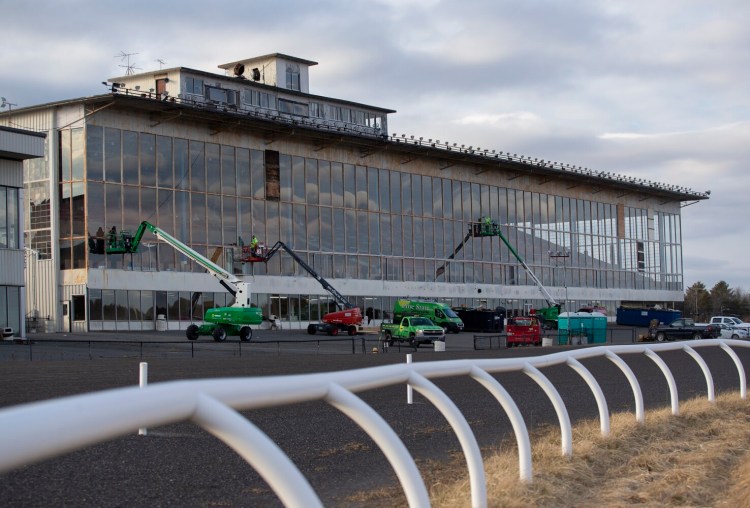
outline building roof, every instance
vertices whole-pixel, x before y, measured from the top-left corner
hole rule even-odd
[[[575,166],[564,163],[538,159],[514,153],[452,145],[436,140],[394,135],[377,136],[345,128],[315,123],[309,119],[276,117],[229,108],[207,108],[173,97],[167,102],[154,97],[143,97],[123,90],[107,94],[15,109],[11,112],[0,113],[0,119],[9,115],[38,110],[66,104],[99,104],[141,109],[152,112],[158,122],[160,115],[168,122],[177,114],[181,119],[208,123],[216,131],[246,127],[262,133],[271,140],[295,136],[325,146],[346,143],[356,147],[364,157],[386,150],[400,152],[405,162],[418,158],[434,158],[442,170],[458,164],[474,164],[479,173],[495,168],[517,172],[519,176],[532,175],[539,177],[540,185],[553,180],[567,180],[574,186],[584,183],[596,188],[616,189],[625,194],[636,194],[652,196],[668,201],[695,201],[709,199],[710,191],[698,192],[684,187]]]
[[[273,59],[281,59],[299,63],[304,65],[311,66],[318,65],[318,62],[287,55],[280,53],[272,53],[270,54],[239,60],[237,61],[219,65],[218,67],[226,70],[233,69],[236,65],[241,63],[244,64]]]
[[[40,157],[44,157],[44,145],[46,134],[15,128],[0,126],[0,159],[23,160]]]

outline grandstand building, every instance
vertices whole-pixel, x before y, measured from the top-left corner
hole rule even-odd
[[[680,204],[709,198],[707,193],[500,151],[509,147],[486,149],[389,131],[388,121],[394,110],[309,93],[310,69],[317,63],[279,53],[220,65],[218,73],[178,67],[116,77],[103,82],[104,94],[1,112],[0,124],[46,134],[45,157],[24,161],[24,210],[27,269],[27,315],[48,317],[47,331],[152,330],[163,315],[169,329],[184,329],[210,307],[227,304],[230,295],[201,267],[147,233],[137,254],[108,254],[92,247],[106,230],[134,230],[146,219],[252,284],[253,301],[267,315],[279,316],[283,327],[304,328],[330,310],[333,302],[320,283],[282,252],[267,263],[243,263],[238,253],[254,234],[269,246],[281,239],[341,293],[378,318],[391,310],[397,297],[443,300],[454,306],[502,306],[517,314],[548,305],[532,277],[498,237],[469,238],[458,252],[472,223],[490,216],[549,293],[570,311],[589,305],[605,306],[612,318],[621,302],[669,305],[684,298]]]

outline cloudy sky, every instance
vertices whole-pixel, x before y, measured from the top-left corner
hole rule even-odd
[[[699,280],[710,288],[719,280],[750,292],[750,226],[750,2],[744,0],[369,0],[182,1],[3,0],[1,12],[3,40],[0,50],[0,94],[17,107],[104,93],[103,80],[125,74],[127,61],[116,56],[131,52],[130,63],[142,71],[181,66],[221,73],[217,65],[267,53],[280,52],[319,62],[311,71],[311,92],[397,110],[390,120],[390,131],[490,148],[683,186],[698,191],[711,190],[711,199],[683,208],[684,271],[686,287]]]

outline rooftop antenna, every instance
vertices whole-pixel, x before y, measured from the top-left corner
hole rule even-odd
[[[139,54],[137,53],[126,53],[122,50],[119,55],[115,55],[115,58],[120,58],[120,61],[127,60],[127,65],[118,65],[121,67],[126,68],[126,75],[130,75],[134,74],[136,69],[140,70],[141,68],[135,66],[135,62],[131,64],[130,57]]]
[[[159,66],[160,71],[166,63],[163,59],[157,59],[154,61],[158,62],[160,67]]]
[[[0,97],[0,109],[7,107],[9,112],[10,111],[12,110],[12,106],[16,106],[18,104],[8,102],[6,98],[4,97]]]

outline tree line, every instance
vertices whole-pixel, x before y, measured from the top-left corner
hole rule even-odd
[[[684,316],[693,318],[698,322],[706,322],[711,316],[722,315],[736,316],[744,320],[750,315],[750,295],[738,288],[732,288],[724,281],[719,281],[709,291],[702,282],[696,282],[686,289],[684,302],[675,302],[676,309],[681,310]]]

